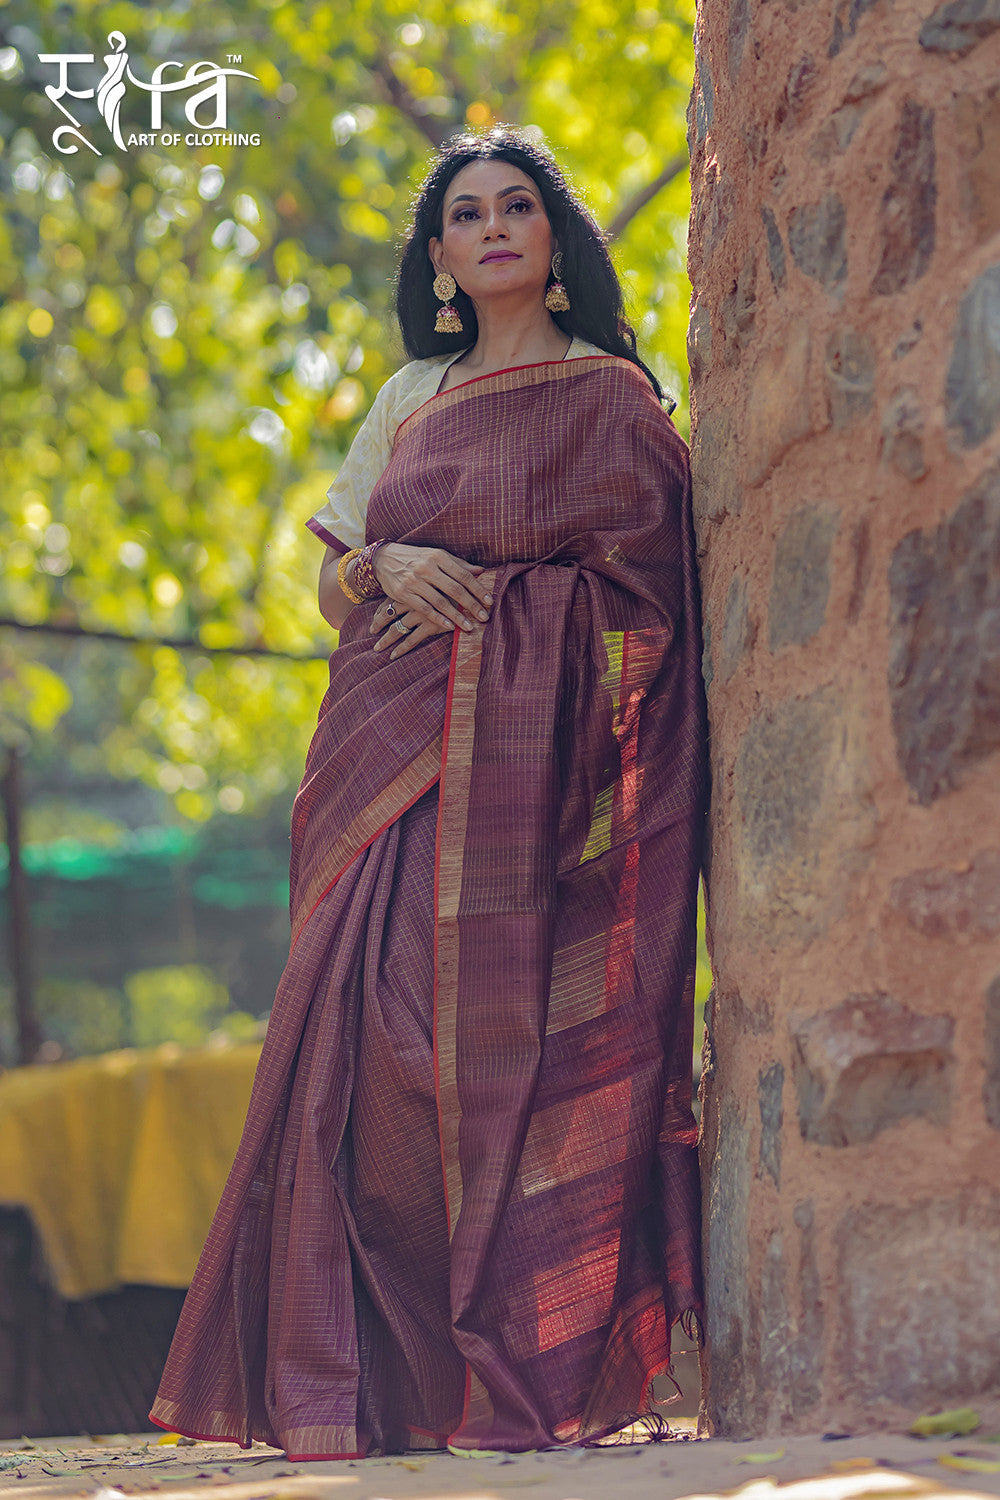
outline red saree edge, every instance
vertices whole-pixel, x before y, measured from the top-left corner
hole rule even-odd
[[[411,418],[441,396],[483,380],[491,379],[497,376],[522,370],[538,368],[551,364],[564,364],[583,365],[586,361],[603,360],[616,360],[622,357],[609,353],[598,355],[581,355],[568,362],[564,357],[558,360],[547,360],[519,366],[510,367],[471,378],[443,391],[437,391],[406,417],[402,421],[396,431],[396,436]]]
[[[231,1442],[236,1444],[243,1450],[251,1449],[253,1440],[245,1442],[240,1438],[233,1435],[203,1434],[176,1427],[161,1421],[149,1412],[148,1419],[158,1427],[169,1433],[176,1433],[180,1435],[197,1441],[218,1442]]]
[[[347,553],[350,549],[311,516],[305,523],[306,527],[323,540],[331,548],[342,555]]]
[[[337,1453],[312,1453],[294,1454],[283,1449],[286,1460],[293,1462],[342,1460],[355,1460],[364,1459],[367,1455],[360,1451]]]
[[[388,828],[439,780],[440,770],[402,806],[353,853],[315,900],[292,939],[289,952],[293,951],[299,939],[320,902],[327,896],[342,875],[358,856],[363,852]]]
[[[165,1431],[198,1441],[213,1442],[231,1442],[236,1444],[242,1449],[247,1450],[253,1447],[253,1439],[245,1443],[241,1439],[234,1436],[215,1434],[204,1434],[172,1426],[149,1414],[149,1420]],[[294,1462],[337,1460],[352,1460],[363,1459],[366,1455],[360,1451],[329,1453],[310,1453],[296,1454],[277,1446],[277,1451],[284,1453],[286,1460]],[[432,1437],[438,1434],[427,1434]]]

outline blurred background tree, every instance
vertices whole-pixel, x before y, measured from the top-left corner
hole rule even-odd
[[[212,984],[233,985],[234,968],[199,941],[198,903],[220,903],[219,858],[245,870],[270,849],[268,901],[244,888],[244,912],[279,912],[280,872],[287,869],[287,815],[324,685],[332,638],[314,603],[321,546],[302,524],[317,508],[376,390],[403,358],[392,316],[393,278],[411,195],[437,145],[461,127],[513,121],[544,136],[610,235],[644,356],[679,403],[674,420],[687,435],[685,239],[689,201],[684,117],[691,85],[694,0],[633,6],[602,0],[351,1],[175,0],[171,5],[11,0],[0,7],[0,517],[4,556],[0,606],[0,735],[26,748],[25,862],[50,904],[38,929],[94,937],[94,917],[66,900],[66,865],[105,850],[132,900],[146,890],[145,926],[161,977],[171,945],[153,932],[163,902],[151,870],[186,869],[204,892],[177,924],[180,968],[175,1036],[197,1041],[227,1010]],[[112,29],[124,33],[132,72],[147,80],[159,62],[239,59],[251,77],[229,80],[229,130],[260,134],[260,146],[116,147],[92,100],[68,100],[95,149],[60,155],[51,134],[65,120],[43,90],[59,73],[39,53],[93,53],[93,70],[73,69],[71,87],[97,86]],[[41,995],[47,1033],[71,1051],[150,1039],[142,951],[97,975],[97,958],[47,944]],[[275,925],[275,956],[230,996],[242,1013],[266,1010],[283,939]],[[187,829],[184,853],[135,852],[135,834],[148,824]],[[123,138],[149,130],[148,97],[130,85],[120,108]],[[66,983],[91,984],[87,1018],[74,1030]],[[178,96],[166,95],[163,129],[188,130]],[[150,642],[124,647],[100,638],[109,634]]]

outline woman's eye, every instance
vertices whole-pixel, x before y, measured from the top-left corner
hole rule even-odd
[[[532,206],[530,200],[514,200],[508,207],[512,209],[516,208],[526,210],[530,210]]]
[[[454,222],[460,222],[464,220],[467,215],[475,215],[476,211],[470,208],[457,211],[454,215]]]

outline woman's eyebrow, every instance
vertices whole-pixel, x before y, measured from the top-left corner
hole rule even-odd
[[[516,184],[499,191],[496,195],[500,199],[516,192],[532,192],[532,189],[525,184]],[[449,207],[458,202],[471,202],[478,203],[480,199],[479,195],[461,194],[451,200]]]

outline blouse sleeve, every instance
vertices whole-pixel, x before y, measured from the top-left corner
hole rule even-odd
[[[380,389],[328,491],[326,504],[306,522],[307,526],[329,546],[341,554],[364,545],[366,532],[366,513],[369,496],[390,459],[394,433],[390,424],[393,378]]]

